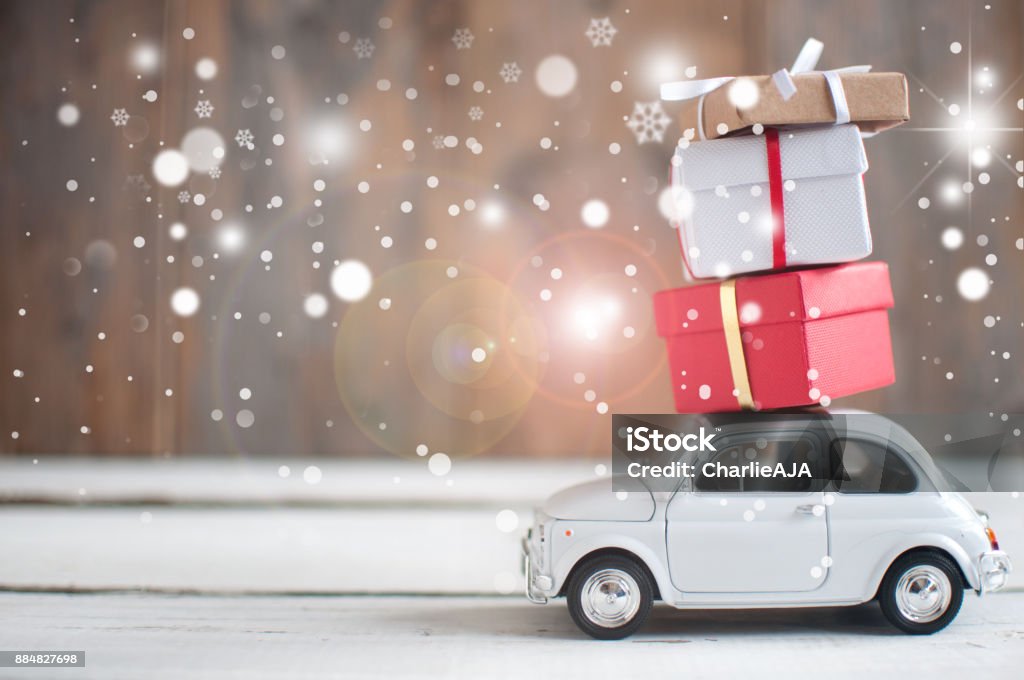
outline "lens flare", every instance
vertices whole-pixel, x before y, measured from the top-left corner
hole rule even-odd
[[[611,297],[585,299],[574,304],[572,313],[570,317],[573,331],[587,340],[593,341],[606,332],[615,324],[619,317],[621,308],[617,300]]]
[[[339,323],[334,357],[336,384],[342,401],[354,423],[374,444],[397,455],[413,457],[444,450],[454,459],[481,453],[506,436],[519,420],[542,379],[545,367],[539,358],[546,350],[546,330],[506,285],[466,263],[458,263],[458,277],[449,277],[450,260],[428,260],[406,264],[381,274],[373,281],[374,297],[384,296],[393,301],[387,311],[375,304],[352,305]]]

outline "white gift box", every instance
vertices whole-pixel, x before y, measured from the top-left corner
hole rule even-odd
[[[853,124],[794,130],[766,128],[762,134],[695,142],[681,139],[672,162],[673,193],[679,212],[679,237],[687,270],[696,278],[733,276],[737,274],[796,266],[851,262],[870,255],[872,248],[862,177],[868,166],[859,129]]]

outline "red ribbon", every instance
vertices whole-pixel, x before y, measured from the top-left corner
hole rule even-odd
[[[780,146],[778,130],[774,128],[766,128],[765,133],[772,221],[773,268],[786,268],[784,204]]]

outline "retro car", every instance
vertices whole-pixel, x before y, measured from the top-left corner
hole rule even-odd
[[[950,491],[943,473],[913,436],[886,418],[867,413],[871,418],[851,418],[840,434],[815,420],[770,425],[757,420],[728,430],[715,441],[714,451],[693,454],[695,474],[680,479],[675,490],[613,491],[606,477],[555,493],[539,510],[522,543],[528,600],[538,604],[565,596],[571,617],[582,631],[597,639],[622,639],[640,629],[657,599],[680,609],[801,607],[855,605],[877,599],[886,618],[897,628],[909,634],[931,634],[947,626],[958,614],[966,588],[981,594],[1002,588],[1012,568],[985,516],[974,509],[961,494]],[[810,465],[816,477],[782,476],[763,477],[711,475],[722,463],[752,461],[786,469]]]

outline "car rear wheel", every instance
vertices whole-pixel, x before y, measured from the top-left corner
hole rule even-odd
[[[879,593],[879,599],[883,613],[894,626],[909,634],[932,634],[946,627],[958,614],[963,598],[963,585],[959,570],[950,559],[937,553],[921,552],[903,556],[892,565],[883,580]]]
[[[620,556],[595,557],[579,567],[571,579],[568,590],[568,606],[571,617],[582,631],[597,639],[608,640],[621,639],[633,634],[643,625],[653,604],[653,585],[645,569],[632,559]]]

